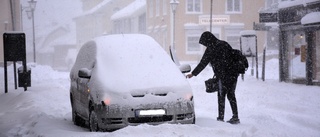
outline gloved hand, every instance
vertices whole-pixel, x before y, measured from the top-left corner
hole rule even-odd
[[[188,74],[187,76],[186,74],[186,78],[191,78],[195,75],[192,74]]]

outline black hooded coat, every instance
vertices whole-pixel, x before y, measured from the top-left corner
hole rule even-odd
[[[192,71],[192,75],[196,76],[210,63],[212,66],[215,75],[219,80],[219,84],[218,103],[218,107],[219,115],[217,118],[217,120],[223,121],[224,117],[225,107],[225,97],[227,97],[230,103],[233,115],[231,121],[235,121],[239,122],[238,116],[237,103],[235,95],[235,91],[237,82],[237,79],[239,75],[233,67],[231,56],[232,47],[226,42],[218,39],[210,32],[207,31],[202,34],[200,38],[199,43],[207,47],[201,60],[194,70]]]
[[[217,39],[211,32],[207,31],[202,34],[200,38],[199,43],[207,47],[201,60],[194,70],[192,72],[193,75],[196,76],[210,63],[212,66],[214,73],[218,79],[225,80],[227,80],[232,77],[237,78],[239,74],[232,69],[231,66],[230,52],[232,48],[227,42]]]

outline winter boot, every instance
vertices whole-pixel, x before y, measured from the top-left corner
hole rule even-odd
[[[235,117],[232,117],[228,122],[227,120],[228,123],[233,124],[239,124],[240,122],[239,118]]]
[[[217,116],[217,121],[219,121],[224,122],[224,118],[219,116],[218,118]]]

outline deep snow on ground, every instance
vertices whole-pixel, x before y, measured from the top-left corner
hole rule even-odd
[[[30,64],[32,74],[32,85],[25,93],[22,88],[14,89],[13,73],[13,69],[12,65],[8,67],[9,91],[6,95],[4,92],[4,75],[3,68],[0,69],[0,137],[13,136],[48,137],[55,137],[59,136],[68,137],[90,136],[95,137],[107,136],[118,137],[128,136],[151,137],[210,137],[215,136],[224,137],[235,136],[248,137],[252,136],[267,137],[273,136],[290,137],[298,137],[302,136],[315,137],[320,137],[320,87],[316,86],[310,86],[281,82],[278,79],[278,62],[275,58],[267,62],[266,77],[266,81],[256,79],[255,76],[250,76],[250,68],[245,77],[244,82],[239,78],[236,93],[241,124],[236,125],[232,125],[225,122],[220,122],[216,121],[217,113],[217,93],[206,94],[203,81],[213,75],[210,67],[208,67],[198,76],[188,80],[193,88],[195,102],[196,120],[196,124],[192,125],[178,125],[164,124],[155,126],[144,124],[137,126],[131,126],[112,132],[104,132],[92,133],[87,129],[73,125],[71,118],[71,108],[69,98],[69,73],[55,71],[50,68],[52,67]],[[231,117],[231,110],[228,102],[226,102],[225,121]]]

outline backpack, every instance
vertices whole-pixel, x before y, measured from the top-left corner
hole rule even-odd
[[[248,68],[248,62],[246,56],[244,56],[240,50],[236,49],[231,49],[230,56],[230,61],[231,59],[230,65],[230,69],[234,71],[233,72],[240,74],[245,74],[245,72]]]

